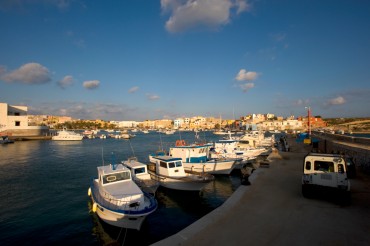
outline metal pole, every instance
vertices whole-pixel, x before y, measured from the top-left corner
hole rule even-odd
[[[308,123],[309,133],[309,137],[311,137],[311,110],[309,106],[308,109]]]

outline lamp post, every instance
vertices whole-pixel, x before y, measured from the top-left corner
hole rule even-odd
[[[309,107],[305,107],[306,110],[307,108],[308,118],[308,134],[310,139],[311,135],[311,121],[310,123],[311,119],[310,121],[311,115],[311,108]]]

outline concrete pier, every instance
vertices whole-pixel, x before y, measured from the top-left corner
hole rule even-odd
[[[290,152],[282,152],[274,153],[268,168],[260,168],[254,172],[250,178],[251,186],[245,186],[241,185],[224,204],[180,232],[168,238],[153,244],[157,246],[166,245],[197,245],[201,246],[216,245],[305,245],[369,245],[370,239],[370,177],[361,173],[355,179],[351,180],[352,200],[351,205],[344,206],[331,199],[323,197],[318,197],[311,199],[304,198],[301,193],[301,180],[303,161],[304,156],[311,150],[311,146],[295,142],[295,139],[289,138]]]

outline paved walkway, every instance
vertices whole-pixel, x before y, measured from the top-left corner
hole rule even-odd
[[[369,245],[370,239],[370,177],[361,175],[351,182],[352,188],[352,204],[348,206],[341,206],[333,201],[321,198],[307,199],[301,195],[301,175],[304,155],[308,152],[305,146],[290,142],[292,152],[286,153],[278,153],[277,158],[272,161],[269,168],[259,168],[250,178],[251,186],[240,186],[234,193],[223,205],[175,235],[153,244],[157,246],[168,245],[210,245],[214,246],[221,245],[333,245]]]

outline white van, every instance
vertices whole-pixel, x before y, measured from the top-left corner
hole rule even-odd
[[[316,191],[323,190],[338,193],[344,201],[348,202],[350,198],[350,183],[347,177],[347,171],[345,159],[343,156],[336,154],[309,153],[304,159],[302,182],[302,192],[303,196],[308,197],[312,196]]]

